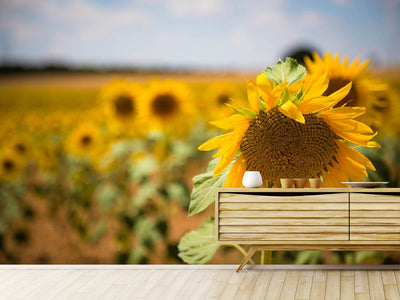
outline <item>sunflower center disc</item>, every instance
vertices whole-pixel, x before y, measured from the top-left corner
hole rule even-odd
[[[24,154],[26,151],[26,146],[21,143],[17,143],[15,146],[16,151],[19,153]]]
[[[310,114],[305,116],[305,125],[286,117],[275,108],[267,112],[262,112],[253,119],[244,137],[241,148],[248,165],[248,170],[256,170],[261,172],[263,179],[274,183],[278,183],[280,178],[301,178],[314,176],[331,160],[336,151],[335,134],[322,119]]]
[[[218,105],[223,106],[227,103],[229,103],[229,96],[224,94],[222,94],[218,96],[217,101]]]
[[[134,111],[134,105],[133,100],[130,96],[126,95],[121,95],[114,101],[116,112],[117,114],[123,116],[127,116],[131,115]]]
[[[90,136],[86,135],[82,137],[81,142],[83,146],[89,146],[91,144],[92,140],[92,138]]]
[[[13,161],[6,159],[8,160],[3,161],[3,169],[8,172],[12,171],[13,170],[15,166]]]
[[[178,107],[178,103],[173,95],[167,94],[161,94],[157,96],[154,99],[152,104],[153,112],[159,116],[164,117],[166,117],[173,114]]]

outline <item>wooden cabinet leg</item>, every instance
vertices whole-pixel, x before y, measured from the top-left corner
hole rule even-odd
[[[255,246],[251,246],[246,255],[243,259],[240,265],[236,271],[237,272],[238,272],[243,268],[245,264],[249,261],[256,251],[256,250]]]

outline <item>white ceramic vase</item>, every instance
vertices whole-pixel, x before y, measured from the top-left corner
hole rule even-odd
[[[262,181],[262,177],[259,171],[246,171],[242,179],[242,184],[247,188],[256,188],[260,187],[263,183]]]

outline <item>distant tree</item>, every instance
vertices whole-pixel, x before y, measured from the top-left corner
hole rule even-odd
[[[305,56],[309,56],[312,60],[312,53],[315,52],[319,53],[316,49],[310,46],[304,45],[306,46],[296,46],[287,51],[285,56],[283,57],[291,57],[297,60],[297,62],[303,65],[304,65],[304,58]]]

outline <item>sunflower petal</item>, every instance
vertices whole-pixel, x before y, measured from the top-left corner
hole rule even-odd
[[[347,176],[353,181],[363,181],[364,177],[368,177],[368,175],[365,166],[362,165],[352,160],[347,157],[339,155],[337,155],[336,158],[340,166],[340,167]]]
[[[269,94],[269,93],[272,89],[273,88],[270,81],[265,74],[266,73],[262,73],[258,75],[257,75],[256,79],[256,83],[257,87],[261,88],[262,89],[267,93]]]
[[[291,100],[288,100],[278,108],[279,111],[286,116],[298,122],[303,124],[305,123],[305,119],[302,113],[297,107]]]
[[[221,144],[221,149],[219,150],[223,154],[218,165],[215,169],[214,172],[214,176],[215,176],[224,170],[230,163],[232,161],[238,150],[243,136],[247,130],[249,126],[249,124],[245,124],[237,128],[226,137],[230,138],[223,143],[225,144]]]
[[[198,147],[198,150],[203,151],[209,151],[220,147],[226,139],[231,133],[229,133],[227,134],[215,137],[209,140],[202,144]]]
[[[378,143],[374,141],[369,141],[366,146],[366,147],[375,148],[381,148],[381,145]]]
[[[363,107],[337,107],[323,112],[318,116],[326,116],[330,118],[331,120],[334,119],[339,119],[337,120],[344,119],[350,119],[355,118],[365,113],[367,108]]]
[[[359,69],[355,69],[356,71],[356,73],[354,75],[357,77],[364,73],[368,67],[370,63],[370,61],[369,60],[365,60],[358,68]]]
[[[304,62],[306,66],[308,66],[312,65],[313,61],[307,54],[305,57],[304,55]]]
[[[228,175],[228,177],[224,185],[224,187],[228,188],[231,187],[241,187],[241,182],[246,168],[246,164],[243,161],[243,152],[236,160],[230,169]]]
[[[214,172],[214,177],[220,173],[227,167],[228,167],[231,162],[235,156],[238,149],[239,149],[240,143],[237,143],[235,146],[230,149],[226,150],[224,154],[221,158],[219,163],[215,169]]]
[[[326,72],[316,80],[314,84],[312,84],[304,98],[304,99],[308,99],[320,96],[325,92],[328,87],[329,83],[329,74]]]
[[[333,166],[327,165],[327,172],[323,171],[322,170],[323,183],[324,187],[343,187],[346,186],[340,182],[347,181],[347,176],[342,172],[340,167],[337,163],[333,162],[332,163]]]
[[[259,112],[259,104],[260,104],[258,95],[256,87],[254,83],[255,82],[249,81],[247,85],[247,91],[248,99],[250,106],[250,107],[257,115]]]
[[[336,144],[337,144],[342,155],[348,157],[354,161],[362,165],[367,167],[372,170],[375,170],[375,168],[370,160],[366,157],[351,147],[343,143],[344,142],[337,141]]]
[[[236,114],[233,115],[228,117],[220,120],[210,122],[210,124],[218,128],[220,128],[226,130],[234,129],[236,128],[245,122],[252,120],[242,115]]]
[[[306,99],[303,99],[297,106],[299,110],[301,110],[304,114],[308,114],[315,113],[326,110],[334,106],[337,102],[336,100],[331,98],[327,96],[322,96],[318,97]]]
[[[337,91],[329,95],[329,97],[337,101],[335,102],[337,103],[345,97],[350,91],[352,86],[352,81],[345,86]]]
[[[347,140],[352,143],[365,146],[371,145],[369,143],[369,141],[372,139],[377,135],[377,133],[370,135],[366,135],[362,134],[335,130],[333,127],[333,131],[339,136]]]
[[[374,132],[373,131],[370,127],[363,123],[355,120],[349,119],[338,120],[336,119],[332,120],[325,117],[324,118],[325,122],[332,127],[335,131],[346,131],[356,133],[366,134],[370,134]]]
[[[269,96],[265,101],[267,109],[268,111],[276,106],[278,101],[281,97],[282,92],[286,89],[289,82],[285,82],[278,85],[274,88]]]

